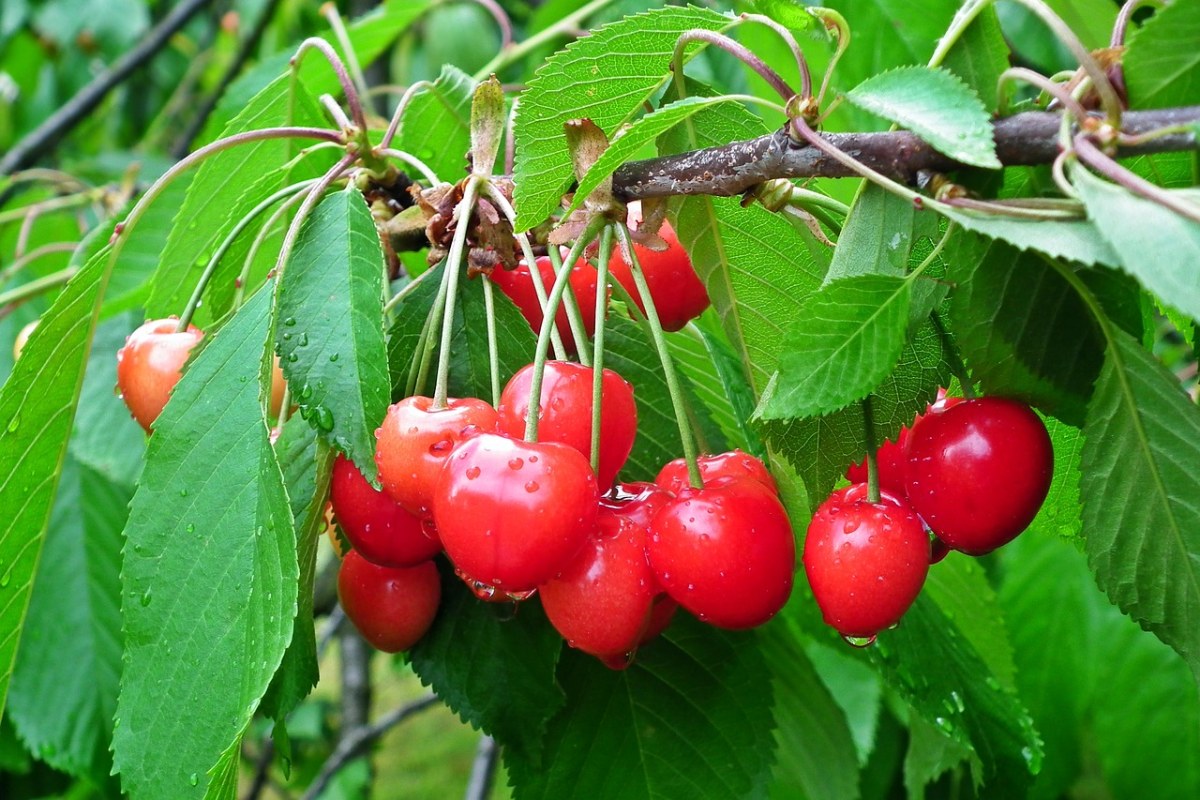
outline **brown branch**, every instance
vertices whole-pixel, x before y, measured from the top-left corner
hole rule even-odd
[[[762,182],[777,178],[828,177],[853,177],[851,170],[813,147],[796,143],[783,130],[757,138],[672,156],[629,162],[618,168],[613,176],[613,191],[626,200],[675,195],[735,196]],[[896,180],[913,183],[919,171],[950,171],[964,166],[933,149],[928,143],[909,131],[876,133],[823,134],[825,139],[867,166]],[[1006,166],[1048,164],[1059,154],[1060,114],[1052,112],[1026,112],[995,121],[994,128],[998,159]],[[1133,136],[1171,126],[1200,124],[1200,105],[1170,109],[1125,112],[1122,131]],[[1119,156],[1198,149],[1195,131],[1166,134],[1118,151]]]

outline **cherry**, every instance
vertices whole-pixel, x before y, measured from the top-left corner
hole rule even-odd
[[[475,579],[507,593],[531,590],[555,576],[582,547],[595,526],[598,497],[595,477],[586,459],[576,449],[555,442],[526,442],[486,432],[468,440],[454,450],[444,468],[433,493],[433,517],[448,555],[457,567]]]
[[[456,445],[472,433],[495,431],[498,413],[487,403],[475,398],[450,398],[445,409],[434,409],[432,397],[413,396],[391,405],[380,428],[376,432],[377,443],[376,460],[383,489],[399,504],[414,515],[427,516],[431,513],[433,490],[446,460]]]
[[[763,624],[784,606],[792,589],[795,560],[794,538],[784,509],[776,495],[759,482],[743,478],[716,480],[699,489],[685,488],[657,512],[652,521],[648,551],[652,568],[669,595],[702,620],[722,628],[741,629]]]
[[[441,544],[431,523],[405,510],[385,493],[375,490],[351,461],[338,454],[334,463],[331,481],[331,501],[335,515],[352,547],[366,559],[376,564],[395,567],[410,566],[429,560],[441,551]]]
[[[814,596],[826,622],[844,636],[869,638],[898,621],[916,599],[926,578],[930,559],[930,540],[920,520],[904,499],[884,490],[878,503],[869,503],[866,484],[855,484],[835,491],[818,508],[809,526],[803,553],[803,562]]]
[[[663,593],[646,556],[647,523],[655,511],[670,500],[670,495],[650,483],[622,488],[640,490],[636,495],[601,498],[596,532],[559,576],[539,587],[542,604],[551,623],[570,645],[603,659],[626,663],[653,622],[659,622],[657,633],[670,619],[652,620],[656,598]]]
[[[876,454],[880,488],[898,495],[904,495],[906,491],[905,475],[908,441],[911,430],[925,415],[943,410],[962,401],[961,397],[947,397],[945,389],[939,388],[936,402],[927,406],[925,412],[916,416],[912,425],[902,427],[895,440],[889,440],[879,447]],[[852,465],[847,469],[846,476],[851,483],[866,483],[868,476],[866,458],[862,462]]]
[[[563,361],[547,361],[541,387],[538,440],[568,444],[590,460],[594,369],[576,363]],[[631,453],[637,430],[637,412],[632,385],[611,370],[604,368],[602,379],[601,426],[599,463],[596,480],[601,491],[607,490]],[[504,388],[498,408],[499,431],[515,438],[523,437],[528,415],[533,368],[531,364],[518,371]]]
[[[699,456],[697,460],[701,475],[705,483],[726,478],[750,478],[762,484],[774,493],[778,494],[777,485],[764,463],[759,459],[740,450],[735,449],[721,454]],[[670,492],[677,494],[691,485],[685,459],[678,458],[665,465],[660,471],[655,479],[655,483]]]
[[[704,286],[696,274],[687,253],[679,242],[676,234],[669,223],[663,222],[658,234],[668,244],[664,251],[655,251],[637,243],[633,246],[664,330],[677,331],[709,307],[710,301]],[[645,306],[640,296],[627,259],[620,247],[615,247],[609,263],[610,273],[635,300],[640,310],[645,314]],[[628,224],[634,231],[640,226],[642,219],[640,203],[631,203],[629,207]]]
[[[149,320],[127,336],[125,344],[117,353],[117,383],[123,399],[135,420],[149,433],[152,425],[167,403],[170,393],[181,377],[181,372],[191,350],[203,336],[203,332],[190,324],[185,331],[176,332],[177,318]]]
[[[440,601],[441,587],[439,573],[431,560],[411,567],[398,568],[376,565],[365,559],[357,551],[350,551],[342,561],[338,575],[338,594],[343,610],[366,640],[379,650],[391,653],[407,650],[422,638],[434,621]]]
[[[679,606],[678,602],[666,594],[661,594],[654,599],[650,610],[645,629],[636,644],[636,648],[617,654],[599,657],[603,664],[611,670],[624,670],[633,664],[638,648],[660,635],[670,624]]]
[[[539,331],[544,318],[527,262],[522,259],[514,270],[494,269],[490,278],[500,290],[514,302],[535,332]],[[598,273],[585,259],[579,259],[572,268],[568,280],[572,291],[580,307],[586,333],[590,337],[595,331],[595,309]],[[564,300],[556,312],[555,323],[561,338],[569,350],[574,351],[574,342]],[[535,258],[548,297],[555,283],[555,269],[549,257],[543,256]]]
[[[1053,471],[1053,450],[1049,435],[1039,417],[1026,404],[1006,398],[978,397],[929,414],[911,431],[906,469],[906,489],[913,506],[941,541],[951,548],[972,555],[983,555],[1014,539],[1032,522],[1048,493]]]

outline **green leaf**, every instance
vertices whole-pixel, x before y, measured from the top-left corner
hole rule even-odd
[[[670,80],[669,62],[679,35],[688,29],[723,30],[734,22],[728,16],[697,8],[666,7],[624,19],[597,29],[547,59],[521,95],[516,128],[515,204],[517,209],[516,230],[527,230],[545,219],[555,209],[574,176],[562,126],[571,119],[588,118],[608,135],[641,110],[641,106]]]
[[[390,389],[382,324],[383,256],[373,219],[361,194],[353,186],[325,197],[303,224],[279,283],[276,316],[282,321],[275,331],[281,367],[302,416],[315,425],[325,439],[349,457],[370,482],[376,477],[374,432],[386,414]]]
[[[480,602],[449,569],[443,569],[442,602],[432,628],[409,653],[413,669],[463,721],[494,736],[505,748],[506,754],[539,764],[548,720],[563,706],[564,696],[555,679],[555,670],[563,644],[537,603],[526,603],[515,610],[509,605]]]
[[[451,348],[451,389],[457,396],[491,398],[490,357],[488,352],[486,307],[482,279],[460,282],[456,298],[456,316]],[[504,386],[514,373],[531,362],[536,341],[536,336],[515,304],[493,286],[493,304],[496,316],[497,350],[500,385]],[[440,323],[434,330],[434,336],[440,336]]]
[[[1002,165],[996,154],[990,117],[980,98],[957,76],[943,69],[919,67],[904,67],[880,74],[866,80],[844,95],[849,102],[914,132],[940,152],[964,164],[999,169]]]
[[[879,275],[902,276],[908,272],[912,247],[921,235],[935,235],[937,217],[933,214],[920,213],[911,202],[867,181],[860,189],[834,251],[825,282],[858,275]]]
[[[766,453],[757,434],[747,423],[755,405],[742,368],[730,349],[714,319],[710,316],[668,338],[668,346],[677,367],[687,381],[710,420],[718,427],[727,447],[737,447],[760,456]],[[709,452],[719,452],[722,448],[710,441],[704,448]]]
[[[975,650],[1002,687],[1011,690],[1015,688],[1015,671],[1012,648],[997,597],[980,562],[976,559],[959,553],[950,553],[935,568],[931,568],[924,590],[954,624],[958,632]]]
[[[998,104],[998,81],[1000,76],[1010,65],[1011,53],[993,5],[983,10],[948,53],[943,63],[944,67],[962,79],[982,100],[988,112],[996,111]]]
[[[1183,656],[1196,674],[1200,674],[1200,546],[1200,485],[1195,468],[1200,462],[1200,411],[1179,388],[1176,378],[1124,332],[1112,330],[1106,357],[1084,425],[1081,492],[1088,558],[1100,586],[1115,604]]]
[[[1200,53],[1194,45],[1200,38],[1200,8],[1193,2],[1178,1],[1158,9],[1141,27],[1130,30],[1123,62],[1127,87],[1132,106],[1136,108],[1163,108],[1200,103]]]
[[[160,263],[165,246],[172,232],[176,213],[184,203],[193,176],[186,173],[171,183],[141,217],[113,268],[101,313],[101,319],[143,307],[151,288],[154,274]],[[89,233],[84,240],[91,248],[87,253],[88,258],[108,241],[116,221],[124,218],[132,207],[132,203]]]
[[[439,177],[452,183],[466,173],[468,152],[471,146],[470,131],[471,106],[475,83],[471,77],[452,65],[445,65],[433,85],[414,94],[404,114],[394,146],[422,160]]]
[[[943,733],[934,725],[915,715],[911,715],[908,721],[909,739],[904,761],[904,783],[908,798],[923,798],[927,795],[926,787],[945,773],[970,757],[970,750],[951,737]]]
[[[122,578],[125,655],[113,751],[124,790],[132,796],[201,797],[207,788],[208,773],[246,727],[279,664],[292,634],[297,605],[298,568],[295,537],[282,476],[270,443],[262,399],[264,382],[269,387],[270,360],[263,348],[270,337],[268,322],[272,286],[256,293],[192,361],[155,426],[141,483],[131,505]]]
[[[1193,318],[1200,319],[1200,292],[1197,288],[1195,264],[1200,263],[1200,223],[1186,218],[1152,201],[1138,197],[1123,188],[1096,177],[1082,167],[1071,169],[1071,178],[1088,210],[1089,217],[1096,228],[1119,256],[1116,264],[1135,277],[1147,288]],[[1200,203],[1193,201],[1193,205],[1200,209]]]
[[[1086,265],[1106,264],[1115,265],[1120,263],[1117,254],[1089,220],[1039,220],[1021,219],[1009,216],[989,215],[958,208],[926,198],[923,205],[934,210],[968,230],[995,239],[1001,240],[1024,251],[1032,250]]]
[[[576,188],[573,201],[566,213],[570,213],[581,207],[590,194],[607,178],[623,164],[633,158],[643,147],[674,126],[702,110],[721,103],[730,102],[726,97],[687,97],[655,110],[636,120],[622,129],[601,157],[593,163]]]
[[[154,318],[180,313],[190,297],[209,258],[237,222],[265,197],[283,185],[276,170],[301,146],[284,139],[266,139],[238,146],[209,156],[197,169],[159,257],[159,263],[146,305],[147,316]],[[289,88],[291,79],[287,75],[279,77],[257,94],[225,128],[223,136],[282,125],[302,125],[321,126],[323,122],[315,102],[299,87],[294,96]],[[212,319],[201,305],[196,320],[202,326]]]
[[[84,374],[86,358],[110,269],[109,248],[104,249],[90,260],[63,289],[34,332],[0,392],[0,420],[8,421],[0,430],[0,507],[8,510],[0,524],[0,582],[6,598],[0,613],[0,713],[7,695],[19,637],[22,630],[35,571],[51,509]]]
[[[773,761],[771,680],[753,634],[731,634],[709,628],[680,613],[665,636],[639,649],[638,661],[626,671],[609,671],[595,658],[567,649],[562,658],[557,675],[567,695],[567,706],[550,721],[542,766],[506,752],[506,762],[517,800],[574,796],[584,786],[597,797],[644,798],[737,798],[763,795]]]
[[[110,744],[121,664],[120,571],[121,536],[132,491],[69,459],[65,464],[37,576],[11,684],[8,714],[23,741],[37,757],[62,771],[102,784],[111,770]]]
[[[911,296],[911,282],[902,278],[882,275],[862,275],[839,280],[824,286],[802,306],[785,338],[787,344],[780,357],[778,371],[764,391],[756,415],[763,420],[811,417],[836,411],[865,396],[888,375],[897,362],[905,342]]]
[[[394,390],[392,396],[394,400],[402,397],[411,370],[415,376],[414,358],[420,345],[421,334],[438,291],[442,273],[442,269],[431,269],[423,273],[401,291],[401,295],[392,310],[393,321],[387,331],[387,340],[389,375]],[[501,293],[496,293],[494,300],[497,307],[502,305]],[[504,330],[520,330],[516,326],[505,326]],[[422,387],[417,387],[417,394],[422,393]],[[497,325],[498,333],[502,329]],[[437,335],[436,329],[431,335]]]
[[[820,22],[797,0],[754,0],[753,4],[757,7],[759,11],[796,32],[805,32],[811,35],[823,35]]]

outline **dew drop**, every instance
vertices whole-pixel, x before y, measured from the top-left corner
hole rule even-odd
[[[329,361],[332,362],[337,362],[339,358],[340,357],[338,353],[333,353],[329,355]]]
[[[428,449],[429,454],[433,456],[439,456],[449,452],[453,446],[453,442],[449,439],[442,439],[430,445]]]
[[[179,494],[182,497],[187,497],[188,495],[188,489],[186,488],[181,488]]]
[[[851,534],[859,528],[861,524],[859,520],[854,519],[852,520],[847,520],[843,525],[843,532],[846,534]]]
[[[152,600],[152,590],[148,587],[141,596],[140,601],[141,606],[145,607],[149,606]]]
[[[12,579],[12,566],[10,565],[8,569],[0,576],[0,588],[7,588]]]
[[[333,413],[327,408],[323,406],[318,406],[314,412],[314,420],[318,428],[327,432],[333,429],[334,423]]]
[[[196,527],[194,523],[186,523],[185,529],[187,533],[195,533]]]
[[[524,459],[518,457],[514,457],[508,461],[509,468],[515,470],[519,470],[523,468],[524,464]]]
[[[19,428],[20,422],[19,416],[14,415],[10,421],[7,427],[7,431],[10,433],[14,433]]]
[[[304,347],[308,345],[308,338],[306,333],[301,333],[298,340],[298,346]]]
[[[286,326],[296,326],[296,319],[293,317],[289,317],[283,320],[283,324]]]
[[[862,637],[843,635],[843,640],[852,647],[861,648],[869,647],[876,642],[876,636],[872,635],[868,637]]]
[[[197,786],[199,781],[197,773],[193,772],[189,777],[189,784],[192,786]]]
[[[464,474],[468,480],[473,480],[479,477],[481,473],[481,469],[478,467],[471,467],[466,470]]]
[[[540,487],[537,481],[528,481],[524,486],[525,490],[529,493],[534,493],[538,491]]]

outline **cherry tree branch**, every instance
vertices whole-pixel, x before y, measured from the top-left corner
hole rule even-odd
[[[754,139],[666,157],[629,162],[617,169],[613,176],[613,192],[627,200],[675,195],[700,195],[733,196],[769,179],[784,178],[855,176],[851,170],[814,147],[795,142],[782,130]],[[949,171],[965,166],[936,151],[917,135],[907,131],[821,134],[834,146],[887,177],[912,184],[920,171]],[[1026,112],[995,121],[994,130],[998,158],[1005,166],[1049,164],[1058,156],[1061,114],[1053,112]],[[1122,130],[1132,136],[1174,126],[1194,126],[1141,141],[1136,145],[1120,147],[1118,156],[1198,149],[1196,126],[1200,125],[1200,105],[1168,109],[1126,112],[1122,118]]]

